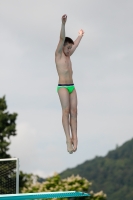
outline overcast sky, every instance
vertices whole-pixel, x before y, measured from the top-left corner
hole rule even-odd
[[[60,172],[66,169],[77,165],[96,156],[104,156],[110,150],[114,149],[117,143],[119,145],[132,138],[133,134],[133,19],[133,0],[127,0],[62,0],[0,0],[0,97],[6,96],[7,103],[9,112],[18,112],[17,125],[17,136],[12,138],[10,153],[13,157],[19,157],[20,161],[20,169],[25,172],[37,174],[43,177],[51,175],[55,172]],[[72,57],[72,61],[74,74],[74,81],[78,96],[78,136],[79,140],[78,151],[70,156],[66,150],[65,137],[62,126],[61,119],[61,108],[58,96],[56,90],[58,79],[54,61],[54,54],[59,38],[61,23],[61,18],[64,13],[68,15],[66,26],[66,35],[75,40],[78,35],[78,30],[82,28],[85,32],[84,36],[78,48]]]

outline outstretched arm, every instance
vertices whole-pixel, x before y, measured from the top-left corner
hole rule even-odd
[[[78,46],[84,34],[84,30],[83,32],[82,28],[79,32],[79,34],[77,38],[74,42],[74,46],[73,44],[72,48],[70,52],[70,55],[72,55]]]
[[[61,27],[60,36],[59,42],[55,53],[56,56],[61,55],[64,43],[65,39],[65,24],[67,19],[67,15],[63,15],[62,18],[62,23]]]

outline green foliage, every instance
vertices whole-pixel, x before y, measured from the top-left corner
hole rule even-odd
[[[104,191],[107,195],[109,200],[115,199],[116,200],[121,200],[124,196],[124,200],[129,200],[133,199],[133,168],[133,139],[131,139],[131,140],[125,143],[120,147],[118,147],[114,150],[109,152],[105,157],[97,157],[93,160],[87,161],[82,164],[77,166],[77,167],[70,169],[68,169],[60,174],[62,178],[63,178],[67,177],[72,175],[71,174],[77,175],[78,174],[83,177],[87,178],[89,180],[93,183],[93,190],[96,191],[104,190]]]
[[[92,191],[90,192],[91,196],[89,199],[90,200],[106,200],[107,199],[107,195],[102,192],[104,191],[97,192],[99,193],[95,193]]]
[[[16,136],[16,121],[15,123],[17,116],[17,114],[15,113],[11,114],[5,110],[7,110],[6,99],[5,101],[5,96],[2,98],[0,98],[0,158],[10,158],[11,156],[7,153],[9,149],[9,145],[11,144],[10,139],[11,136]]]
[[[34,184],[29,184],[23,188],[22,193],[26,193],[43,192],[48,192],[65,191],[75,191],[88,192],[89,188],[91,185],[91,183],[86,179],[79,176],[80,175],[75,176],[71,175],[73,176],[63,179],[62,180],[58,174],[54,174],[54,176],[46,179],[47,180],[41,183],[37,182]],[[91,193],[91,197],[89,199],[94,200],[104,200],[106,199],[106,195],[102,192],[96,193],[95,195],[92,191]],[[81,199],[81,198],[74,198],[72,199],[78,200],[76,199]],[[84,198],[82,197],[82,199],[87,199],[86,200],[89,198]],[[67,200],[67,198],[64,198],[64,200]]]
[[[33,174],[28,174],[24,173],[21,171],[20,170],[19,177],[19,192],[21,193],[24,187],[26,187],[32,184],[33,182]]]
[[[9,158],[11,157],[8,153],[10,143],[11,145],[10,138],[12,136],[16,136],[16,122],[17,115],[16,113],[10,114],[7,110],[7,106],[5,98],[5,96],[2,98],[0,98],[0,159],[5,158]],[[15,192],[15,187],[13,187],[16,181],[15,176],[15,170],[14,172],[15,166],[16,168],[15,162],[12,161],[12,164],[7,161],[3,163],[1,161],[0,164],[0,171],[2,174],[2,176],[0,176],[0,193],[5,194],[9,193],[11,194]],[[11,187],[8,187],[9,181]]]
[[[52,177],[48,178],[42,183],[37,182],[36,184],[33,184],[28,187],[23,189],[23,192],[46,192],[63,191],[71,191],[75,190],[78,191],[82,191],[86,192],[88,191],[88,187],[92,184],[85,179],[80,177],[81,176],[75,176],[77,177],[72,176],[68,178],[62,180],[58,174],[56,174]]]
[[[9,147],[11,143],[10,141],[10,137],[12,136],[16,136],[16,124],[17,114],[15,113],[10,114],[7,110],[7,106],[5,98],[5,96],[1,98],[0,99],[0,159],[5,158],[11,158],[11,157],[8,153]],[[4,165],[1,161],[0,166],[0,174],[2,171],[2,176],[0,176],[0,193],[5,194],[10,194],[14,193],[13,187],[5,187],[5,185],[9,184],[9,178],[10,180],[10,186],[14,184],[16,178],[14,169],[16,168],[15,163],[11,165],[10,162],[4,162]],[[31,183],[32,181],[32,174],[26,174],[21,171],[20,172],[19,180],[20,192],[24,186]]]

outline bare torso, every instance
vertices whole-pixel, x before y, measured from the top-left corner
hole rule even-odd
[[[59,78],[59,79],[58,83],[61,84],[73,84],[72,74],[73,74],[72,68],[72,64],[70,58],[70,56],[65,56],[63,52],[62,53],[61,57],[55,57],[55,59],[56,67]]]

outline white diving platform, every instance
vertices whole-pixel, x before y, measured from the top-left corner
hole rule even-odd
[[[32,193],[16,194],[12,194],[0,195],[0,200],[23,200],[38,199],[44,199],[57,198],[61,198],[76,197],[85,197],[90,196],[90,194],[82,192],[71,191],[67,191],[63,192],[63,191],[61,192],[46,192],[36,193]]]

